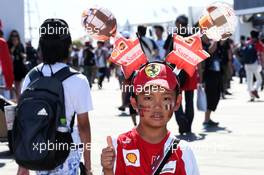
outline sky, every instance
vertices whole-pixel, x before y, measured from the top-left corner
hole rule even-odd
[[[205,7],[216,1],[216,0],[25,0],[25,11],[26,39],[29,38],[28,25],[29,27],[29,18],[32,26],[33,44],[37,42],[38,34],[38,30],[37,30],[43,21],[48,18],[61,18],[67,21],[70,27],[73,40],[83,36],[87,35],[84,30],[81,24],[81,15],[84,10],[96,5],[108,8],[114,14],[117,19],[118,24],[121,26],[125,24],[127,20],[132,24],[137,24],[149,22],[162,22],[171,21],[175,20],[176,16],[182,14],[188,14],[188,8],[191,4],[194,7]],[[218,0],[226,3],[233,4],[233,0]]]

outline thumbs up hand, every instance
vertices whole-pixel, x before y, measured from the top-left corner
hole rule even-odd
[[[114,174],[113,171],[114,164],[115,158],[115,152],[114,147],[113,145],[111,136],[107,136],[107,147],[102,150],[101,157],[101,164],[103,168],[104,174],[106,175],[110,174],[108,175],[112,175]]]

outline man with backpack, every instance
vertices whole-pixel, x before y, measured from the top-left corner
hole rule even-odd
[[[43,63],[32,69],[25,78],[22,89],[22,94],[18,104],[13,130],[13,137],[14,155],[17,163],[19,164],[18,175],[24,175],[29,174],[28,169],[35,170],[38,175],[56,175],[60,174],[71,175],[77,175],[79,169],[81,157],[82,150],[83,154],[85,168],[83,168],[86,174],[91,175],[91,170],[90,147],[91,138],[89,118],[88,112],[93,109],[91,99],[89,83],[85,76],[72,69],[65,64],[69,55],[69,50],[71,43],[71,38],[68,25],[64,20],[58,19],[46,19],[39,29],[40,37],[39,44],[43,59]],[[78,130],[74,125],[75,113],[77,118]]]
[[[238,60],[241,65],[238,74],[239,72],[240,84],[244,83],[243,82],[243,78],[245,77],[245,71],[244,64],[245,64],[243,59],[244,59],[242,52],[243,49],[246,45],[246,38],[243,34],[241,37],[240,35],[240,44],[236,47],[235,52],[235,54]]]
[[[261,71],[261,66],[259,62],[260,61],[259,58],[264,51],[263,47],[259,40],[259,32],[253,30],[250,32],[251,38],[251,39],[241,50],[242,56],[245,64],[245,68],[247,81],[248,90],[251,98],[250,101],[254,101],[256,97],[257,98],[260,98],[258,94],[258,91],[260,87],[262,82],[262,78],[260,73]],[[253,76],[255,76],[256,80],[255,86],[253,80]]]

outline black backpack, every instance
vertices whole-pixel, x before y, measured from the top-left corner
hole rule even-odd
[[[255,48],[254,44],[250,43],[248,44],[244,47],[241,49],[242,59],[244,64],[252,64],[257,61],[258,57],[256,48]]]
[[[43,66],[41,70],[34,68],[29,74],[30,82],[26,90],[22,93],[18,103],[13,128],[13,146],[15,159],[18,164],[28,169],[35,170],[51,170],[64,163],[69,154],[72,142],[73,142],[71,135],[74,122],[74,116],[68,129],[66,125],[66,120],[64,100],[64,92],[62,82],[69,77],[79,72],[77,72],[69,67],[65,67],[50,76],[44,76],[42,72]],[[51,71],[52,72],[51,66],[49,64]]]

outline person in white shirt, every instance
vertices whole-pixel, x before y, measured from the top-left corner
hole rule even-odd
[[[65,106],[66,114],[67,125],[70,126],[71,121],[73,117],[74,113],[76,113],[78,127],[74,126],[73,128],[72,137],[75,144],[79,144],[81,143],[86,146],[91,144],[91,137],[89,117],[88,112],[93,109],[90,91],[89,83],[87,79],[84,75],[80,74],[75,74],[62,82],[64,91]],[[71,38],[69,32],[66,34],[51,34],[47,33],[40,35],[40,41],[39,43],[43,58],[43,63],[42,63],[35,67],[39,70],[41,70],[44,76],[51,76],[51,71],[54,73],[69,65],[66,64],[69,54],[69,50],[71,43]],[[68,157],[64,163],[53,170],[49,171],[36,171],[37,175],[56,175],[61,174],[74,175],[78,174],[79,166],[81,158],[81,150],[77,149],[71,151]],[[90,150],[83,147],[83,157],[87,175],[91,175],[91,165]],[[63,27],[68,27],[67,23],[60,19],[47,19],[41,26],[47,26],[47,22],[50,26]],[[24,80],[22,88],[22,93],[30,83],[29,75],[27,75]],[[28,170],[22,167],[19,167],[17,175],[25,175],[30,174]]]
[[[159,54],[157,58],[159,60],[165,60],[165,54],[166,52],[164,48],[163,49],[164,45],[165,41],[164,41],[162,37],[163,37],[164,30],[163,26],[159,25],[155,25],[157,26],[154,26],[155,32],[157,38],[156,42],[155,40],[157,47],[158,45],[159,53]]]
[[[101,89],[102,87],[102,83],[106,75],[107,71],[107,60],[109,56],[110,56],[108,51],[106,47],[104,47],[104,42],[100,41],[97,42],[97,47],[95,51],[95,62],[98,69],[98,88]]]
[[[78,69],[80,65],[79,62],[80,58],[81,54],[80,56],[80,52],[79,48],[75,45],[73,45],[71,50],[72,50],[70,54],[71,60],[70,59],[70,64],[73,68]]]

